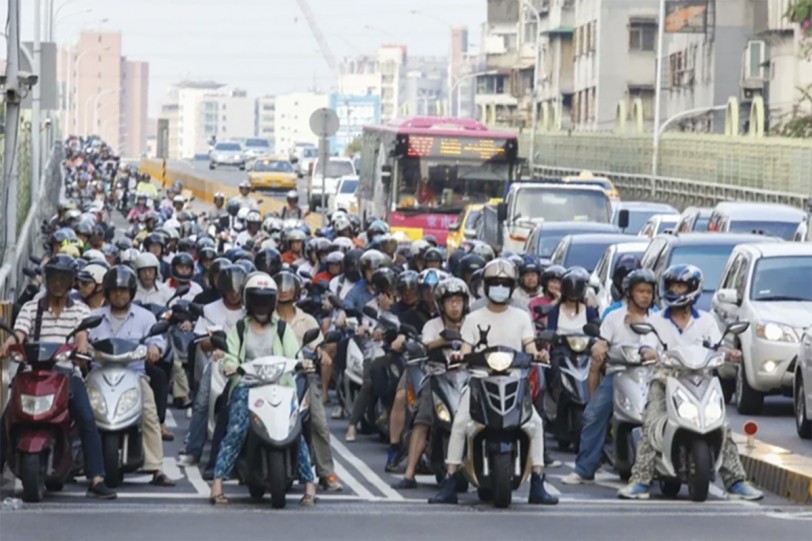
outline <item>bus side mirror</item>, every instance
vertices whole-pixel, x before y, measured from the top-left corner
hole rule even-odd
[[[630,214],[628,209],[620,209],[618,216],[618,224],[619,229],[624,230],[629,227]]]
[[[392,177],[392,170],[391,166],[387,165],[383,165],[381,168],[381,179],[383,183],[387,185],[391,183]]]

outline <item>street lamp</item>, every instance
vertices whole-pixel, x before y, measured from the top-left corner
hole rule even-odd
[[[486,71],[482,71],[468,74],[459,77],[451,88],[449,95],[452,95],[455,90],[458,92],[457,101],[456,116],[460,118],[461,110],[461,94],[460,96],[461,89],[460,84],[466,80],[482,76],[496,75],[499,74],[499,70],[490,70]]]
[[[532,97],[531,127],[530,140],[529,164],[531,172],[534,171],[535,159],[535,148],[538,114],[537,100],[538,98],[538,79],[540,55],[541,17],[537,9],[531,4],[529,0],[518,0],[520,5],[530,10],[536,19],[536,43],[535,43]]]
[[[670,124],[678,120],[707,113],[726,109],[729,105],[719,105],[708,107],[696,108],[680,112],[670,117],[657,129],[655,125],[652,164],[652,186],[654,186],[654,179],[658,176],[659,148],[659,143],[663,134]]]

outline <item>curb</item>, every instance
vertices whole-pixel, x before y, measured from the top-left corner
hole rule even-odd
[[[775,446],[756,440],[751,448],[747,446],[747,436],[733,432],[733,440],[738,444],[740,458],[750,480],[762,488],[779,496],[801,504],[812,504],[812,457],[802,456],[780,447]]]

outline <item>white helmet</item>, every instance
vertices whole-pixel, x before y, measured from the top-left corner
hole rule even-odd
[[[333,217],[332,224],[333,229],[337,232],[346,230],[351,228],[351,224],[347,216],[343,213]]]
[[[354,248],[354,244],[352,240],[346,237],[338,237],[332,241],[332,244],[341,252],[345,253]]]
[[[94,261],[84,266],[78,274],[77,278],[82,281],[92,281],[98,285],[102,285],[104,277],[110,267],[106,262]]]
[[[173,199],[173,203],[181,203],[185,204],[186,202],[186,200],[184,196],[180,195],[176,195]]]
[[[136,260],[140,253],[137,249],[133,248],[128,249],[120,251],[120,260],[122,264],[129,264]]]
[[[178,230],[182,227],[180,221],[175,218],[172,218],[163,223],[163,227],[164,229],[169,228],[174,228]]]
[[[269,321],[276,307],[278,294],[277,286],[275,282],[267,273],[261,272],[254,272],[249,275],[245,284],[243,291],[243,304],[247,313],[257,321],[263,323]]]
[[[237,219],[245,221],[248,215],[251,211],[252,210],[248,207],[242,207],[238,213],[237,215]]]
[[[135,259],[134,267],[136,271],[147,268],[160,268],[160,264],[158,259],[153,253],[149,252],[145,252],[138,255]]]
[[[87,251],[83,254],[83,258],[90,262],[96,261],[97,260],[106,261],[104,254],[100,250],[92,249]]]
[[[252,210],[246,214],[245,220],[247,223],[251,223],[262,224],[262,216],[258,211]]]
[[[179,228],[173,227],[167,227],[165,224],[162,229],[166,232],[169,240],[178,240],[180,239]]]

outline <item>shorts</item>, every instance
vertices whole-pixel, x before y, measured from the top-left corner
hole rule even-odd
[[[421,424],[431,426],[434,420],[434,407],[433,398],[430,386],[426,386],[419,395],[417,401],[417,410],[414,419],[413,424]]]

